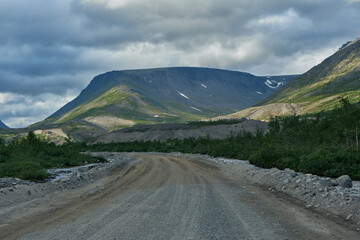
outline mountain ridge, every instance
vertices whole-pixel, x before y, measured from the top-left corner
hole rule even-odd
[[[93,79],[89,84],[74,100],[70,102],[48,117],[48,119],[52,118],[57,117],[74,108],[75,107],[87,102],[91,99],[96,97],[103,93],[105,89],[109,89],[118,85],[122,81],[114,80],[112,79],[114,74],[118,78],[123,77],[127,77],[130,79],[125,79],[126,83],[134,77],[134,74],[145,72],[151,73],[151,72],[171,70],[180,70],[184,69],[191,70],[203,70],[216,71],[227,73],[241,74],[248,77],[258,77],[248,73],[229,70],[217,69],[210,68],[190,67],[170,67],[166,68],[142,69],[121,70],[119,71],[115,70],[100,74],[93,78]],[[266,80],[266,77],[259,76],[259,78]],[[290,76],[297,76],[295,75],[285,75],[285,77]],[[277,76],[273,76],[274,78],[279,77]],[[288,81],[285,80],[287,84]],[[101,84],[106,83],[103,85]],[[146,74],[141,75],[147,75]]]
[[[319,93],[333,93],[330,91],[344,83],[344,78],[353,78],[360,79],[360,38],[358,38],[353,41],[340,48],[337,52],[327,58],[319,64],[315,66],[308,71],[280,90],[276,93],[271,95],[256,105],[261,105],[264,103],[269,103],[290,101],[294,101],[298,102],[304,99],[309,95]],[[306,87],[311,88],[312,84],[322,85],[322,89],[316,88],[294,94],[294,88]],[[338,91],[344,92],[353,90],[354,85],[349,84],[336,89]],[[360,86],[356,84],[356,88],[360,88]]]
[[[101,119],[110,119],[115,123],[113,127],[107,126],[107,131],[117,129],[138,123],[143,124],[173,122],[183,122],[203,119],[237,111],[252,105],[264,98],[296,77],[296,75],[274,76],[256,76],[249,73],[219,69],[186,67],[168,67],[170,68],[138,69],[107,72],[94,77],[87,87],[72,101],[65,105],[42,122],[35,124],[37,126],[45,125],[68,124],[78,123],[102,128]]]

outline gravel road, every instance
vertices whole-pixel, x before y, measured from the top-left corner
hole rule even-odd
[[[217,168],[199,159],[161,154],[138,154],[134,153],[130,156],[142,160],[113,169],[109,174],[84,186],[65,190],[61,193],[52,195],[34,203],[31,211],[25,209],[21,214],[12,216],[5,220],[0,220],[0,239],[142,239],[288,239],[359,239],[360,235],[340,222],[336,222],[292,202],[290,198],[277,195],[262,188],[225,175]],[[16,212],[21,212],[21,207],[28,209],[28,205],[20,204]],[[115,162],[117,155],[112,155]]]

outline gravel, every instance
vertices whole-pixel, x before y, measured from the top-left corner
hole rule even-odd
[[[332,179],[324,177],[320,177],[315,175],[299,173],[289,169],[280,170],[276,168],[268,169],[259,168],[246,161],[234,159],[217,158],[201,155],[193,155],[199,158],[212,163],[226,173],[234,177],[245,179],[252,183],[265,186],[271,191],[275,191],[284,193],[298,200],[304,206],[324,213],[328,215],[333,215],[345,220],[360,227],[360,181],[351,181],[350,177],[346,175],[340,177],[336,179]],[[176,155],[180,153],[172,153]]]

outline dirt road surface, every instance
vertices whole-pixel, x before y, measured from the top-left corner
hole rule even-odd
[[[341,223],[303,208],[284,196],[279,196],[260,187],[224,175],[219,169],[204,162],[184,157],[177,157],[160,154],[137,154],[132,155],[143,160],[138,163],[125,165],[99,180],[80,188],[67,190],[60,194],[33,207],[31,211],[23,210],[30,213],[20,218],[13,217],[5,222],[0,220],[0,239],[141,239],[288,239],[360,239],[360,234]]]

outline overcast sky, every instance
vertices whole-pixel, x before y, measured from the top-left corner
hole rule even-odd
[[[174,66],[193,66],[212,67],[249,72],[256,75],[300,74],[308,70],[332,54],[344,43],[360,36],[360,0],[188,0],[23,0],[0,0],[0,119],[11,127],[24,127],[47,117],[78,95],[94,76],[112,70]]]

